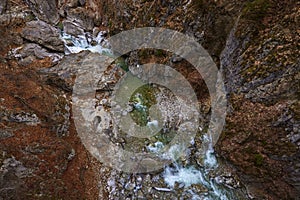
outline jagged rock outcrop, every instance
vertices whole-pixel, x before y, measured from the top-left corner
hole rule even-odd
[[[231,111],[228,116],[226,126],[217,146],[218,153],[224,158],[240,170],[240,176],[245,182],[253,197],[260,199],[296,199],[300,194],[298,181],[300,176],[298,168],[299,164],[299,143],[297,139],[298,129],[292,130],[297,123],[296,114],[289,109],[299,103],[299,79],[300,61],[298,56],[300,52],[298,46],[300,39],[297,27],[299,27],[299,3],[283,1],[266,1],[255,1],[246,3],[228,38],[226,46],[221,56],[221,68],[224,74],[231,107]],[[268,188],[269,192],[264,192]]]
[[[219,155],[237,169],[239,175],[247,187],[251,196],[260,199],[297,199],[300,191],[298,182],[300,174],[298,169],[299,163],[299,148],[297,122],[295,111],[299,101],[299,78],[300,62],[298,57],[299,53],[299,2],[295,1],[257,0],[253,1],[217,1],[213,2],[193,1],[188,5],[184,3],[159,1],[155,2],[158,6],[151,6],[153,2],[145,2],[141,5],[124,3],[126,14],[110,12],[111,30],[117,32],[132,28],[131,24],[149,26],[161,26],[170,28],[194,35],[212,56],[223,72],[229,99],[229,112],[225,129],[216,147]],[[276,125],[281,117],[288,109],[290,113],[289,119]]]
[[[63,56],[63,54],[55,53],[50,53],[44,48],[37,44],[33,43],[26,43],[22,48],[15,51],[13,56],[17,57],[21,60],[19,60],[19,64],[25,66],[36,60],[34,59],[43,59],[49,57],[54,62],[52,63],[57,63]]]
[[[30,7],[32,11],[38,19],[42,20],[49,23],[49,24],[54,25],[58,23],[59,21],[59,16],[57,6],[57,1],[55,0],[46,0],[48,1],[40,0],[26,0],[27,3]]]
[[[63,41],[59,38],[59,32],[57,29],[50,25],[42,21],[31,21],[26,23],[26,27],[23,29],[22,33],[22,37],[27,40],[40,44],[40,45],[52,50],[60,52],[64,52],[64,45]]]
[[[61,23],[63,23],[63,26],[65,33],[75,36],[79,35],[83,35],[84,33],[84,29],[79,25],[75,22],[73,22],[69,20],[65,20]]]
[[[94,27],[94,14],[91,12],[81,7],[77,7],[79,8],[69,9],[67,12],[67,19],[72,22],[78,25],[78,26],[83,28],[87,31],[92,31],[92,30]]]

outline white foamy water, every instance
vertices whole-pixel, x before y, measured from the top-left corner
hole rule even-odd
[[[153,120],[148,122],[147,121],[147,126],[152,127],[152,126],[157,127],[158,127],[158,121],[157,120]]]
[[[109,46],[108,42],[105,39],[103,35],[106,33],[100,31],[96,37],[91,36],[91,34],[87,33],[83,35],[73,36],[66,33],[62,32],[61,38],[63,41],[65,45],[65,53],[66,55],[74,53],[78,53],[85,50],[92,51],[90,52],[104,54],[108,55],[112,55],[112,53],[108,46]]]
[[[194,184],[199,184],[206,188],[208,192],[201,194],[197,194],[191,190],[186,190],[193,195],[193,199],[202,199],[212,200],[216,199],[225,200],[229,199],[214,179],[215,178],[210,177],[210,172],[211,172],[218,167],[217,159],[216,158],[211,144],[205,154],[203,164],[204,162],[204,168],[199,167],[191,165],[186,166],[182,166],[178,160],[181,157],[180,152],[182,153],[182,145],[174,145],[169,148],[167,152],[160,154],[162,158],[170,159],[174,160],[172,166],[166,166],[164,171],[162,175],[166,184],[167,184],[169,188],[173,189],[176,183],[176,182],[182,185],[187,189]],[[157,154],[161,153],[165,146],[163,143],[158,141],[151,145],[147,146],[147,149],[151,152]],[[206,136],[205,139],[209,139]]]
[[[150,145],[146,147],[150,152],[154,153],[158,153],[162,150],[164,146],[162,142],[155,142],[153,146],[151,145]]]
[[[218,166],[217,160],[214,154],[213,148],[210,146],[206,152],[204,158],[204,167],[195,166],[191,165],[183,166],[177,159],[181,157],[180,153],[183,147],[180,145],[172,145],[167,152],[162,154],[161,157],[171,159],[173,160],[173,164],[170,166],[166,166],[164,171],[162,175],[166,184],[167,184],[169,188],[174,189],[176,182],[186,188],[189,193],[193,195],[193,199],[202,199],[212,200],[216,199],[225,200],[229,199],[224,192],[216,182],[213,177],[210,177],[210,173]],[[147,147],[148,150],[153,153],[160,153],[165,146],[161,142],[157,142],[152,145]],[[208,191],[197,195],[192,189],[187,189],[194,184],[200,184]]]
[[[210,144],[209,147],[206,152],[205,154],[205,158],[204,163],[207,168],[213,168],[217,167],[218,164],[216,158],[214,154],[214,150]]]
[[[176,166],[176,168],[167,167],[164,172],[163,176],[165,181],[169,187],[173,188],[176,182],[184,184],[185,187],[188,187],[192,185],[193,184],[197,184],[201,183],[202,184],[206,184],[201,172],[193,167],[194,166],[188,167],[184,167]]]

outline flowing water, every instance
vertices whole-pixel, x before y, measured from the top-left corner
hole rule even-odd
[[[107,48],[108,44],[103,35],[105,35],[105,32],[99,32],[96,37],[94,37],[90,34],[89,34],[74,36],[62,32],[61,37],[61,38],[64,42],[65,46],[65,54],[67,55],[73,53],[78,53],[82,51],[86,50],[90,51],[94,53],[107,54],[111,54],[111,50]]]
[[[205,153],[197,156],[201,156],[199,163],[190,161],[188,159],[194,159],[195,155],[192,155],[191,150],[186,151],[187,159],[185,163],[175,158],[179,157],[176,155],[180,150],[180,145],[174,145],[170,147],[167,153],[161,154],[161,157],[172,159],[173,163],[169,166],[165,166],[164,170],[157,175],[164,181],[165,187],[155,187],[155,182],[153,186],[157,191],[166,193],[167,192],[175,192],[175,196],[180,197],[180,199],[185,199],[181,194],[189,194],[190,199],[218,199],[222,200],[239,199],[246,199],[246,195],[243,195],[242,189],[235,189],[240,187],[238,181],[227,175],[223,176],[222,171],[222,164],[217,159],[211,144],[211,140],[203,131],[202,139],[208,147]],[[61,38],[65,44],[65,54],[78,53],[84,50],[88,50],[92,52],[96,52],[102,54],[112,54],[109,48],[109,45],[103,36],[103,32],[101,32],[95,37],[83,35],[74,37],[64,33],[63,32]],[[148,152],[159,154],[165,145],[164,142],[158,140],[146,146]],[[112,193],[116,191],[116,183],[118,178],[108,180],[108,186],[111,190]],[[141,101],[136,101],[134,107],[143,111],[147,108]],[[150,127],[157,127],[157,119],[153,119],[145,124]],[[135,190],[140,190],[143,186],[135,186]],[[194,141],[191,141],[191,146],[193,149]],[[124,183],[125,189],[129,183]],[[236,181],[238,184],[229,184],[231,183]]]

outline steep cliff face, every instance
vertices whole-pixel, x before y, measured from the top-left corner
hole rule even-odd
[[[189,1],[184,2],[146,1],[142,4],[131,4],[125,1],[122,5],[127,14],[122,17],[122,13],[111,15],[109,22],[113,33],[139,26],[160,26],[177,30],[194,36],[208,51],[223,72],[229,100],[229,113],[225,129],[216,147],[219,155],[236,168],[238,173],[247,186],[252,196],[260,199],[264,198],[271,199],[296,199],[299,194],[299,175],[298,171],[299,161],[299,121],[297,117],[299,101],[299,73],[300,69],[299,56],[299,2],[293,1],[256,0],[254,1]]]
[[[227,124],[218,145],[218,152],[227,160],[238,168],[242,177],[258,198],[279,199],[295,199],[299,194],[299,175],[298,171],[299,161],[299,123],[295,109],[299,103],[299,29],[299,2],[254,1],[245,4],[240,17],[230,35],[221,57],[221,68],[224,72],[227,88],[230,98],[231,111],[227,119]]]
[[[36,21],[36,17],[42,15],[46,18],[48,14],[40,13],[35,16],[36,10],[32,12],[28,4],[22,1],[1,1],[0,6],[0,47],[0,121],[0,199],[97,199],[99,194],[98,182],[101,174],[98,170],[102,166],[90,156],[81,143],[72,124],[69,97],[71,96],[64,90],[60,89],[62,85],[58,79],[54,82],[61,86],[57,88],[52,86],[49,76],[44,76],[40,73],[41,69],[53,66],[62,57],[63,44],[59,37],[58,30],[47,21]],[[38,11],[48,12],[47,8]],[[55,9],[57,3],[53,1]],[[51,80],[55,80],[55,75]],[[55,17],[48,20],[56,19]]]
[[[195,37],[210,54],[223,74],[229,102],[225,128],[216,146],[217,153],[246,186],[249,195],[257,199],[297,199],[300,195],[300,151],[300,116],[299,112],[300,48],[300,3],[295,0],[256,0],[250,1],[220,0],[212,1],[192,0],[188,1],[158,0],[131,1],[73,0],[44,1],[34,0],[1,0],[0,5],[0,82],[0,129],[0,166],[0,196],[6,199],[29,198],[57,198],[84,199],[107,198],[108,191],[106,187],[109,170],[92,158],[81,143],[71,119],[70,99],[73,74],[48,70],[53,67],[68,68],[74,61],[85,57],[84,53],[65,58],[62,40],[59,35],[61,30],[71,35],[89,34],[96,35],[101,30],[105,30],[111,35],[136,27],[157,26],[173,29]],[[155,58],[149,58],[150,53],[146,51],[127,55],[129,62],[141,62],[156,61],[169,64],[184,74],[200,95],[204,81],[185,62],[165,52],[154,52]],[[208,103],[205,97],[202,101]]]

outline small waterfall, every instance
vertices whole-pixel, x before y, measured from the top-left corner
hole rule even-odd
[[[66,55],[74,53],[78,53],[82,51],[86,50],[90,51],[94,53],[106,54],[111,55],[112,53],[110,49],[109,50],[109,45],[107,41],[104,37],[105,33],[105,32],[100,31],[96,37],[95,37],[88,33],[86,33],[83,35],[73,36],[68,34],[64,32],[61,33],[61,38],[65,45],[65,53]]]
[[[225,188],[221,188],[215,179],[215,177],[211,177],[212,172],[214,172],[218,166],[217,160],[214,154],[214,149],[210,148],[206,151],[203,163],[204,163],[204,167],[194,166],[193,165],[183,166],[180,161],[174,160],[171,166],[167,166],[163,172],[163,176],[166,183],[169,187],[174,189],[176,182],[183,185],[187,189],[194,184],[200,184],[205,188],[205,192],[198,194],[195,193],[190,190],[189,192],[193,195],[193,199],[208,199],[210,200],[219,199],[223,200],[232,199],[232,195],[227,192]],[[174,146],[175,149],[169,148],[173,150],[168,152],[171,159],[176,157],[175,153],[181,150],[175,148],[180,148],[178,144],[178,146]],[[157,144],[158,149],[151,149],[152,151],[159,150],[163,147],[161,143]]]
[[[153,145],[148,146],[147,148],[150,152],[159,154],[163,158],[168,158],[173,160],[172,166],[166,166],[163,172],[163,177],[165,182],[170,189],[175,189],[176,182],[184,187],[189,193],[193,195],[193,199],[200,199],[215,200],[213,199],[228,200],[235,199],[232,191],[227,191],[227,189],[218,182],[217,177],[212,176],[219,166],[212,147],[212,143],[208,143],[210,144],[206,151],[204,155],[202,167],[191,165],[184,166],[178,159],[178,152],[181,152],[181,145],[175,145],[170,147],[167,153],[161,155],[161,150],[165,147],[162,142],[157,142]],[[203,193],[196,193],[188,188],[194,184],[198,184],[202,185],[205,189]],[[205,134],[203,137],[207,139],[208,138]]]

